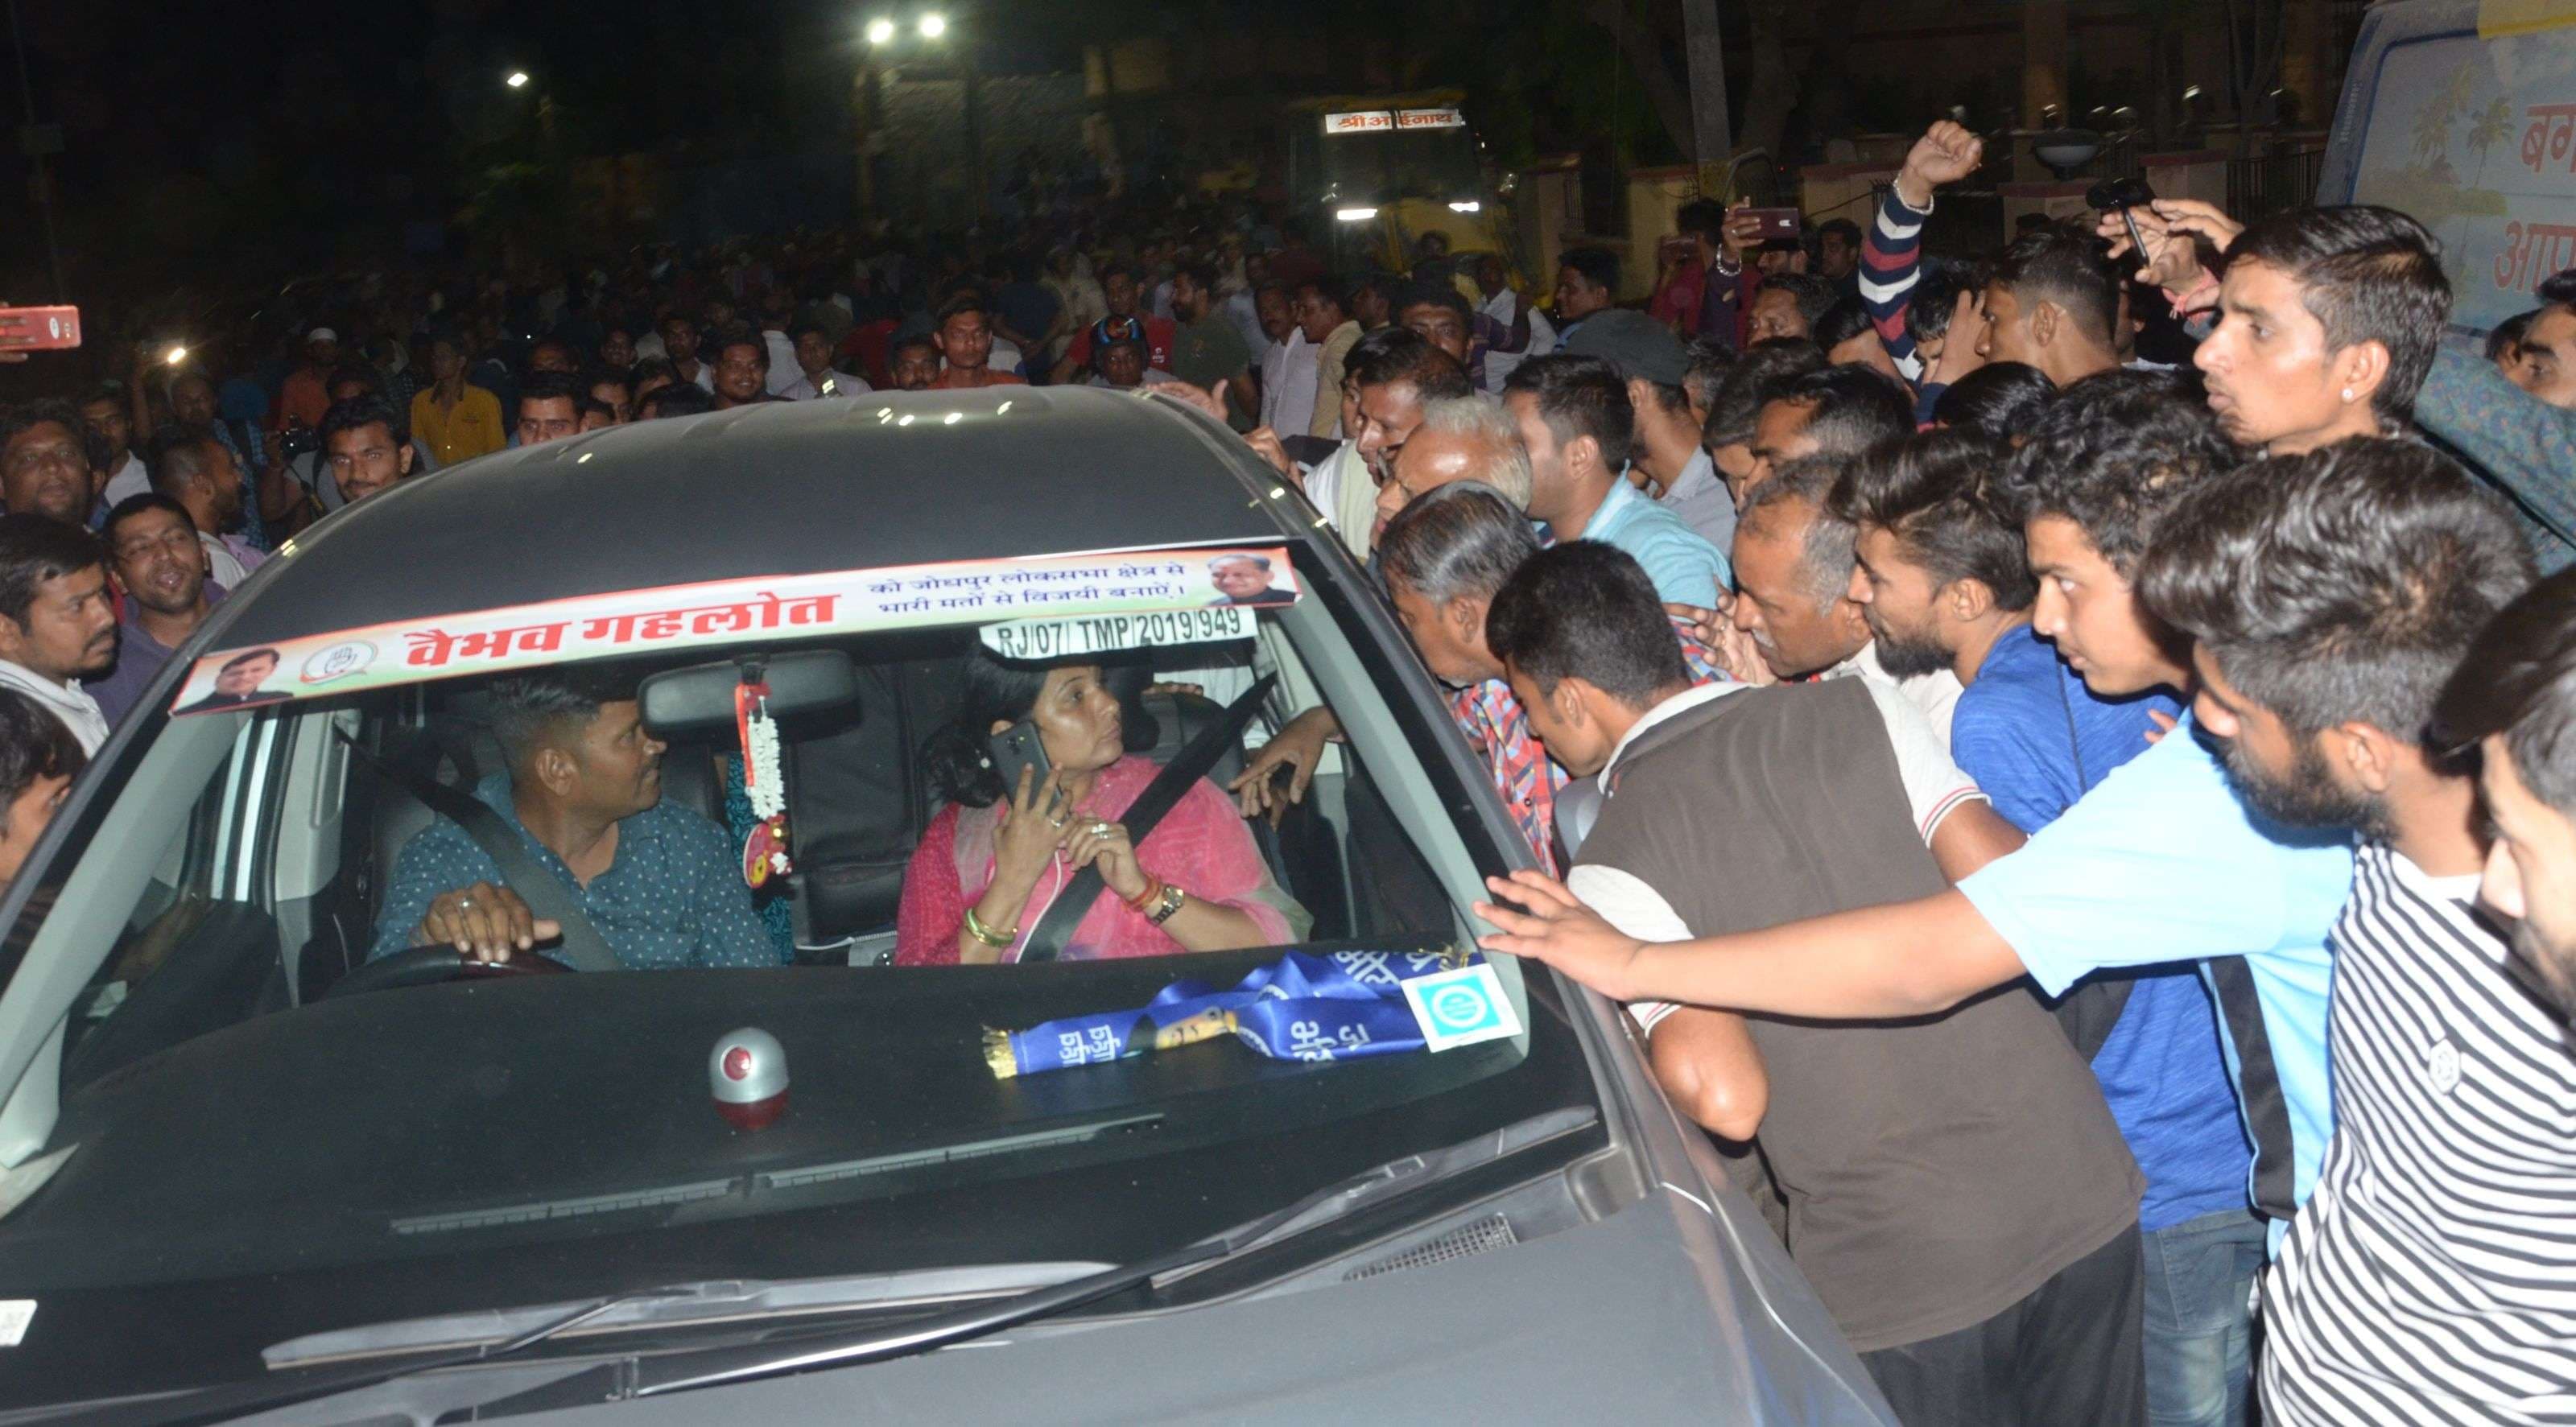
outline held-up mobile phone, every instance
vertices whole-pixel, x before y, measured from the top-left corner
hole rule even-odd
[[[2137,262],[2145,262],[2145,245],[2132,211],[2135,207],[2153,204],[2155,195],[2141,179],[2120,178],[2102,181],[2092,186],[2086,194],[2086,205],[2100,211],[2117,211],[2126,225],[2132,245],[2131,251]]]
[[[81,345],[79,309],[73,306],[50,306],[46,307],[0,307],[0,350],[24,351],[73,349]]]
[[[1802,217],[1799,209],[1792,207],[1755,207],[1742,210],[1759,221],[1759,237],[1765,241],[1781,238],[1795,239],[1800,235]]]
[[[1021,769],[1031,769],[1030,784],[1033,796],[1048,775],[1050,767],[1041,736],[1031,720],[1022,719],[988,741],[988,755],[992,765],[1001,778],[1005,797],[1016,798]]]

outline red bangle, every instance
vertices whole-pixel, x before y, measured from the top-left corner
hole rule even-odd
[[[1136,896],[1124,899],[1128,907],[1141,915],[1146,914],[1149,908],[1164,895],[1165,883],[1149,871],[1144,885]]]

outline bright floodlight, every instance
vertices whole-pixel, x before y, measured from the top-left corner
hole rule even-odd
[[[164,361],[173,368],[183,364],[188,354],[188,350],[184,345],[174,344],[165,352]]]
[[[944,16],[935,12],[923,14],[918,23],[919,34],[926,39],[937,39],[945,33],[947,22]]]
[[[521,88],[528,84],[530,79],[529,75],[523,71],[513,71],[506,77],[505,84],[514,89]]]
[[[869,22],[865,31],[866,40],[873,45],[883,45],[891,42],[896,34],[896,24],[890,19],[880,17]]]
[[[1335,210],[1336,220],[1344,222],[1360,222],[1377,218],[1378,210],[1374,207],[1346,207]]]
[[[1480,202],[1472,200],[1449,202],[1447,206],[1451,211],[1466,214],[1478,213],[1481,208]]]

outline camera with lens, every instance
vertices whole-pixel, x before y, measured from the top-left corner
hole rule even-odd
[[[301,456],[318,452],[321,444],[319,433],[315,430],[298,423],[291,423],[281,430],[278,437],[280,453],[284,459],[291,461]]]
[[[2089,207],[2103,211],[2150,205],[2155,201],[2155,194],[2142,180],[2135,178],[2112,178],[2096,183],[2088,190],[2085,200]]]

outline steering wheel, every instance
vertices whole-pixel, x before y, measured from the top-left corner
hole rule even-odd
[[[508,961],[484,962],[444,944],[411,949],[364,963],[346,974],[324,991],[323,999],[390,989],[442,983],[451,980],[501,980],[571,972],[572,968],[549,957],[529,952],[517,952]]]

